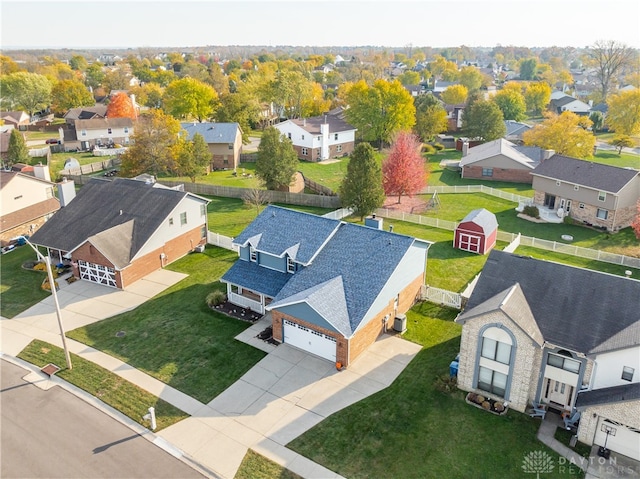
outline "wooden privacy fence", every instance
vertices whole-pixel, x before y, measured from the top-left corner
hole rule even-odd
[[[305,187],[321,195],[336,196],[338,194],[331,189],[316,182],[307,178],[302,175],[304,179]]]
[[[68,169],[59,171],[59,175],[68,177],[78,184],[83,184],[91,178],[82,178],[82,175],[87,175],[107,169],[114,168],[121,164],[121,160],[118,158],[114,158],[105,160],[82,165],[78,168]]]

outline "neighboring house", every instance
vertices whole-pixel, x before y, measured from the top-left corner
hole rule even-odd
[[[346,122],[341,111],[334,110],[327,114],[310,118],[298,119],[291,119],[275,125],[282,134],[291,140],[299,158],[307,161],[316,162],[348,155],[354,150],[356,128]]]
[[[613,451],[640,461],[640,281],[632,279],[525,257],[494,250],[490,255],[464,310],[456,320],[462,327],[458,377],[458,385],[462,390],[477,392],[492,398],[508,401],[510,408],[524,413],[530,404],[542,403],[549,409],[570,413],[576,410],[582,413],[577,433],[579,441],[604,446],[606,427],[613,427],[617,434],[609,436],[606,446]]]
[[[202,135],[209,148],[212,158],[210,168],[211,170],[226,169],[236,169],[240,162],[240,155],[242,152],[242,132],[238,123],[197,123],[181,123],[182,128],[187,132],[188,138],[190,141],[196,133]]]
[[[435,93],[441,93],[445,91],[448,87],[460,84],[457,82],[450,82],[438,80],[434,80],[433,91]]]
[[[65,121],[67,128],[75,129],[75,122],[78,120],[101,119],[106,117],[107,105],[96,105],[89,107],[79,107],[70,109],[64,116]]]
[[[459,131],[462,127],[464,110],[466,105],[464,104],[453,105],[445,104],[444,108],[447,114],[448,131],[454,132]]]
[[[498,225],[495,214],[483,208],[472,211],[464,217],[462,221],[456,226],[454,237],[454,248],[480,254],[485,254],[495,246],[497,237]]]
[[[553,155],[553,150],[543,150],[537,147],[530,147],[520,146],[501,138],[496,140],[470,148],[467,155],[463,156],[460,161],[461,175],[464,178],[526,183],[532,183],[531,172],[543,161]]]
[[[9,111],[5,112],[0,112],[0,120],[3,120],[6,125],[13,125],[14,128],[22,130],[26,130],[26,128],[30,123],[30,116],[26,112],[22,111]]]
[[[566,111],[570,111],[579,115],[589,115],[591,108],[590,104],[585,103],[578,99],[565,94],[565,95],[559,98],[550,100],[549,109],[555,113],[560,114]]]
[[[563,210],[560,214],[569,216],[579,222],[614,232],[631,225],[637,211],[636,203],[640,198],[640,171],[628,168],[621,168],[567,157],[556,154],[540,164],[532,171],[534,195],[533,203],[540,208],[547,208],[554,211]]]
[[[522,135],[527,131],[533,128],[533,127],[524,123],[519,122],[512,120],[505,120],[506,133],[504,137],[507,140],[518,144],[522,144]]]
[[[118,144],[125,146],[129,144],[132,135],[134,131],[133,120],[129,118],[94,118],[83,120],[75,120],[73,129],[66,129],[62,131],[64,146],[66,151],[77,150],[87,150],[93,147],[109,147]]]
[[[11,131],[16,128],[12,125],[0,125],[0,158],[4,161],[7,157],[8,150],[10,135],[11,137]]]
[[[207,200],[193,194],[132,179],[117,178],[113,180],[101,179],[92,179],[80,189],[76,197],[72,199],[31,237],[33,243],[47,248],[54,257],[71,260],[74,276],[88,281],[124,289],[137,280],[173,262],[207,241]]]
[[[382,221],[377,222],[378,228],[362,226],[269,205],[233,242],[239,247],[239,258],[220,280],[226,283],[229,302],[260,312],[271,311],[274,339],[294,346],[346,367],[384,332],[392,327],[396,316],[405,312],[413,305],[424,282],[428,242],[382,230]]]
[[[31,235],[49,219],[54,213],[60,209],[60,203],[54,194],[55,184],[35,177],[31,175],[15,172],[0,171],[0,202],[2,206],[0,217],[0,239],[3,245],[11,239],[23,235]]]

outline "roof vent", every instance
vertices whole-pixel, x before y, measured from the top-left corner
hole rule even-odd
[[[122,215],[123,214],[123,210],[121,208],[119,211],[119,215]]]

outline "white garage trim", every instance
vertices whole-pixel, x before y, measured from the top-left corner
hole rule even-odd
[[[481,240],[481,236],[471,235],[464,233],[459,233],[459,249],[468,251],[470,252],[479,253],[480,249]]]
[[[285,319],[283,322],[283,332],[284,342],[303,350],[321,357],[330,361],[335,362],[336,358],[336,339],[320,332],[291,321]]]
[[[600,417],[594,439],[594,445],[604,446],[606,440],[606,448],[610,450],[633,459],[640,461],[640,430],[634,429],[613,421]],[[608,439],[606,432],[608,429],[610,432]]]
[[[116,280],[115,269],[101,265],[78,260],[78,265],[80,278],[84,280],[113,287],[117,287]]]

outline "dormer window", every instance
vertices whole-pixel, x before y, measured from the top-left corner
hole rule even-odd
[[[257,253],[254,247],[252,246],[250,246],[250,261],[253,262],[257,262]]]
[[[287,256],[287,272],[290,273],[295,273],[296,269],[295,263],[292,258]]]

